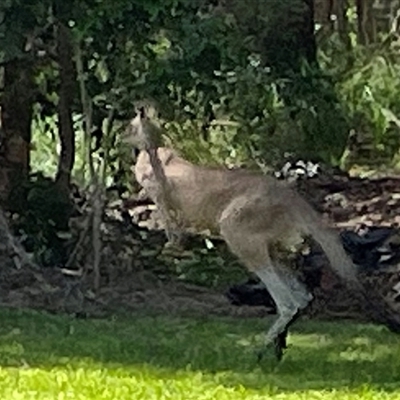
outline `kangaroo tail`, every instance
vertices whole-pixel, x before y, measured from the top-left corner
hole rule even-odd
[[[321,218],[306,202],[300,201],[299,207],[300,205],[299,211],[295,217],[298,222],[301,226],[304,233],[311,236],[322,248],[327,257],[334,272],[347,283],[352,286],[360,286],[358,276],[358,269],[351,259],[346,253],[343,247],[339,237],[336,232],[322,223]]]
[[[323,226],[314,210],[310,208],[302,211],[300,218],[305,233],[310,235],[314,240],[320,244],[330,263],[332,268],[347,284],[350,289],[358,292],[369,307],[369,311],[377,322],[384,323],[392,332],[400,333],[400,315],[391,306],[377,289],[370,287],[366,288],[358,276],[358,268],[352,261],[345,251],[338,235],[334,231],[327,227]]]
[[[310,235],[322,248],[330,263],[331,267],[339,276],[341,278],[351,286],[359,286],[358,269],[351,259],[346,253],[338,235],[332,230],[322,226],[319,222],[318,225],[313,224],[307,226],[307,230]]]

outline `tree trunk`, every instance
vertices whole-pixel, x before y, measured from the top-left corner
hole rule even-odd
[[[10,195],[14,190],[19,188],[22,182],[27,179],[29,171],[30,159],[31,126],[32,120],[34,87],[33,78],[33,69],[31,63],[18,60],[14,60],[7,63],[4,68],[4,91],[1,100],[1,132],[0,163],[0,200],[6,207]]]
[[[306,59],[309,63],[316,63],[316,44],[314,34],[314,0],[308,0],[254,0],[247,2],[240,0],[224,0],[221,6],[225,11],[234,15],[239,28],[243,33],[243,37],[254,37],[254,51],[260,52],[265,64],[276,70],[298,70],[302,61]]]
[[[358,31],[358,40],[360,44],[364,45],[368,45],[376,41],[376,33],[375,20],[373,16],[372,2],[365,0],[356,0],[357,17]]]
[[[69,28],[60,21],[57,27],[57,46],[60,76],[60,82],[58,112],[59,134],[61,145],[61,152],[59,162],[58,171],[56,179],[57,183],[61,189],[68,191],[70,182],[72,168],[73,168],[75,156],[75,136],[74,132],[71,106],[76,83],[74,66],[73,61],[73,49],[71,41]]]
[[[349,7],[348,0],[336,0],[336,8],[335,12],[337,17],[337,26],[338,32],[342,42],[345,46],[346,50],[350,52],[352,48],[349,33],[348,20],[347,15],[347,11]]]
[[[264,63],[268,65],[275,71],[279,71],[279,75],[285,75],[286,72],[299,71],[301,65],[304,60],[311,64],[316,64],[316,44],[314,34],[313,0],[293,0],[276,4],[276,11],[271,24],[263,36],[262,43],[262,54]]]
[[[315,23],[320,24],[321,28],[319,31],[318,36],[323,39],[329,37],[334,31],[334,22],[332,18],[334,11],[335,0],[315,0],[314,9],[314,17]]]

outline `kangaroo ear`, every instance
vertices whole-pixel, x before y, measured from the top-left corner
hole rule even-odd
[[[138,113],[140,117],[140,119],[144,119],[147,118],[147,114],[145,106],[141,106],[138,110]]]
[[[139,103],[134,104],[134,111],[135,119],[137,118],[141,120],[147,118],[148,115],[147,114],[146,106],[143,101],[137,102]]]

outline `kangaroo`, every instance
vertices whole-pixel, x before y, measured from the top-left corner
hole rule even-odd
[[[215,167],[208,167],[195,165],[181,157],[172,149],[160,146],[153,139],[149,140],[160,129],[141,111],[131,122],[125,134],[125,141],[141,148],[134,170],[137,181],[145,189],[156,204],[160,204],[160,197],[164,197],[161,204],[167,211],[168,218],[174,219],[174,225],[180,230],[193,229],[198,232],[208,232],[222,237],[230,249],[243,263],[248,269],[259,277],[276,303],[277,317],[267,332],[265,344],[274,346],[276,357],[280,360],[286,347],[286,337],[288,328],[313,299],[312,295],[300,279],[288,261],[287,252],[301,245],[306,237],[311,237],[319,243],[329,260],[332,269],[350,286],[361,292],[363,288],[358,278],[356,265],[352,262],[345,252],[337,234],[323,223],[320,215],[293,189],[286,183],[260,173],[244,170],[231,170]],[[259,354],[260,359],[264,353],[266,345]],[[149,144],[152,150],[149,154]],[[157,158],[156,165],[153,158]]]

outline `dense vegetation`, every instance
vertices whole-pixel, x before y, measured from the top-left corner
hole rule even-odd
[[[98,231],[107,187],[117,189],[119,198],[126,187],[132,192],[132,178],[129,171],[130,157],[119,144],[118,137],[139,101],[155,103],[166,132],[166,140],[195,162],[246,166],[265,169],[278,164],[287,156],[308,158],[349,169],[358,163],[376,167],[396,167],[398,161],[400,105],[397,94],[400,84],[396,6],[389,0],[371,3],[365,1],[257,0],[250,3],[239,0],[151,0],[86,1],[31,0],[27,1],[3,1],[0,6],[1,134],[0,161],[0,199],[3,206],[19,217],[13,219],[14,230],[24,237],[24,244],[42,265],[64,265],[69,256],[65,243],[74,209],[70,202],[71,191],[77,188],[88,194],[94,232]]]
[[[206,0],[186,1],[117,1],[111,5],[104,1],[86,1],[77,3],[43,0],[34,0],[27,2],[3,2],[0,9],[1,66],[3,71],[2,124],[6,145],[15,149],[13,156],[6,156],[10,162],[19,162],[21,169],[29,167],[29,145],[33,134],[35,148],[31,155],[35,168],[67,181],[72,168],[76,179],[86,176],[89,134],[95,139],[92,148],[104,150],[97,157],[107,156],[106,162],[115,168],[116,154],[111,150],[119,120],[125,121],[132,113],[134,102],[148,99],[156,103],[170,139],[190,157],[198,160],[228,163],[248,163],[250,159],[269,165],[280,160],[285,151],[334,163],[340,163],[351,131],[355,131],[356,141],[369,139],[369,152],[383,156],[378,162],[389,163],[397,158],[398,114],[397,90],[399,86],[397,47],[397,18],[390,1],[377,2],[373,8],[365,2],[315,2],[307,0],[255,1],[249,5],[240,0],[222,2]],[[108,116],[112,123],[109,136],[103,124]],[[62,151],[56,152],[57,141]]]

